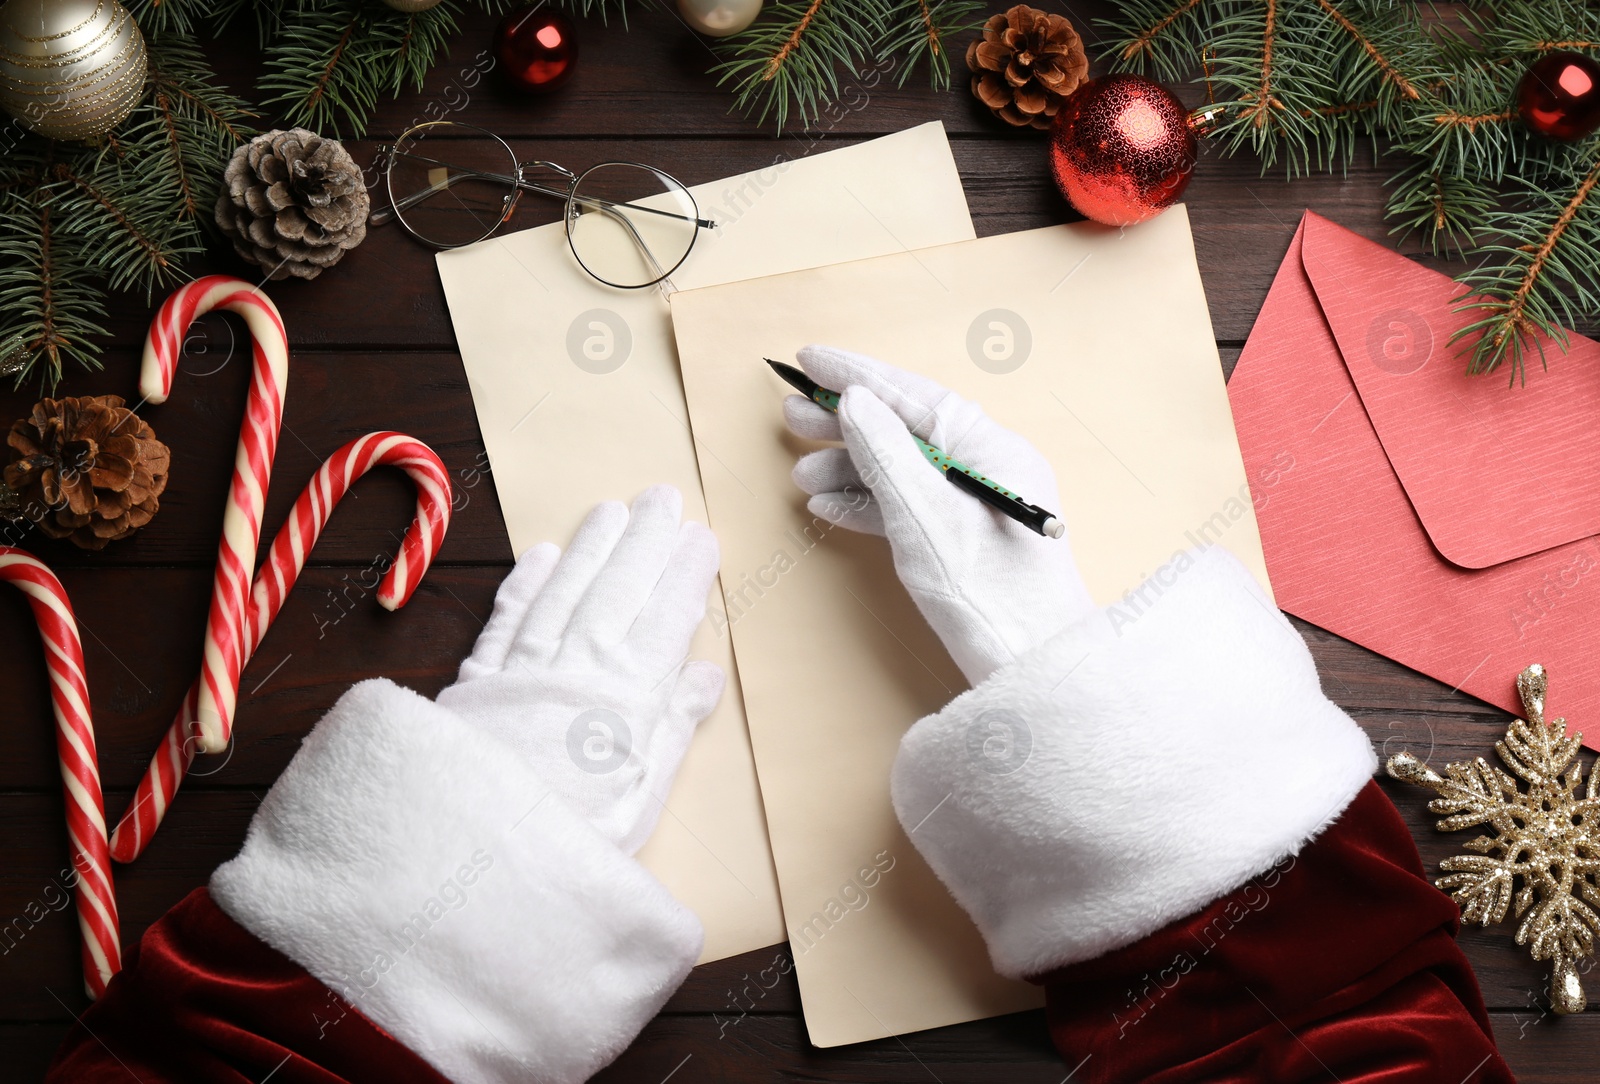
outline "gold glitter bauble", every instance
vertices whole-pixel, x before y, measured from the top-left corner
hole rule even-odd
[[[1600,774],[1592,771],[1581,797],[1582,767],[1572,763],[1581,745],[1581,733],[1568,736],[1564,719],[1544,720],[1545,670],[1537,664],[1524,670],[1516,680],[1528,721],[1514,720],[1504,739],[1496,743],[1497,755],[1528,787],[1482,759],[1447,765],[1442,777],[1405,752],[1390,758],[1386,767],[1392,777],[1427,787],[1440,794],[1427,808],[1445,816],[1436,826],[1443,832],[1484,825],[1495,832],[1464,844],[1474,854],[1454,856],[1440,863],[1448,875],[1435,882],[1459,904],[1463,920],[1484,926],[1502,921],[1514,903],[1514,916],[1521,919],[1514,941],[1529,946],[1533,959],[1552,962],[1550,998],[1556,1013],[1581,1013],[1587,1004],[1575,961],[1593,955],[1600,922]]]
[[[126,118],[143,96],[147,65],[146,44],[130,12],[115,0],[9,0],[0,11],[0,106],[38,134],[57,139],[90,140],[107,134]]]

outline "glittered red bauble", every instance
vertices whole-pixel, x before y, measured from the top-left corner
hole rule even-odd
[[[1173,94],[1155,82],[1134,75],[1118,74],[1091,80],[1080,87],[1062,104],[1050,132],[1051,171],[1063,195],[1086,218],[1109,225],[1127,225],[1151,218],[1178,200],[1190,179],[1196,158],[1197,142],[1184,107]]]
[[[1588,135],[1600,127],[1600,65],[1587,56],[1573,52],[1555,52],[1542,57],[1531,66],[1520,82],[1517,91],[1518,112],[1525,124],[1534,131],[1549,138],[1564,141],[1576,140]]]
[[[569,78],[577,62],[578,50],[573,25],[558,12],[538,6],[509,14],[500,24],[493,43],[494,56],[501,77],[516,89],[532,92],[545,92],[557,88]]]

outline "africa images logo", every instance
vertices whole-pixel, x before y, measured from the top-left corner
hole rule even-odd
[[[1016,371],[1027,361],[1032,349],[1031,327],[1019,314],[1010,310],[996,308],[981,313],[973,319],[967,331],[966,345],[969,358],[981,369],[994,375],[1003,375]]]
[[[1421,369],[1431,357],[1433,346],[1433,335],[1430,325],[1419,313],[1409,309],[1392,309],[1378,314],[1369,325],[1366,342],[1369,358],[1378,369],[1394,375],[1409,375]]]
[[[630,326],[621,315],[611,310],[598,308],[584,311],[576,316],[569,326],[566,338],[567,351],[572,362],[586,372],[596,375],[605,375],[619,370],[631,354],[632,339]]]

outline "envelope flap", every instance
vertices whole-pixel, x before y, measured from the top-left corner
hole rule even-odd
[[[1465,360],[1448,340],[1471,317],[1451,311],[1461,288],[1450,279],[1307,211],[1300,256],[1363,405],[1389,459],[1433,545],[1448,561],[1466,568],[1482,568],[1600,533],[1600,343],[1571,334],[1568,351],[1546,342],[1547,371],[1532,363],[1524,386],[1508,388],[1505,374],[1465,376]]]

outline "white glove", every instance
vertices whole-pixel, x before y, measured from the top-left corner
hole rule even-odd
[[[454,684],[440,693],[437,702],[521,752],[566,802],[627,854],[635,853],[651,833],[697,724],[715,708],[725,682],[721,668],[708,661],[686,661],[692,636],[705,614],[708,594],[718,566],[718,548],[711,530],[697,522],[680,523],[681,494],[668,485],[642,492],[630,510],[618,501],[598,505],[579,529],[565,554],[545,542],[525,553],[498,592],[491,617]]]
[[[912,433],[1033,502],[1060,514],[1060,501],[1053,469],[1029,442],[988,418],[981,408],[928,379],[869,358],[826,347],[807,346],[796,357],[812,380],[844,393],[837,416],[796,394],[785,401],[785,420],[796,435],[815,440],[843,440],[846,446],[806,454],[793,469],[794,481],[812,497],[808,505],[813,514],[844,527],[888,537],[900,579],[963,673],[974,685],[1094,609],[1074,561],[1068,538],[1044,538],[956,488],[920,453]]]

